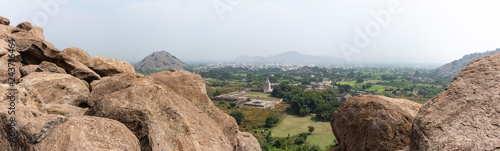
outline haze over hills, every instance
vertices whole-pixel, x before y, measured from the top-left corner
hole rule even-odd
[[[317,63],[321,64],[330,63],[345,63],[347,62],[343,59],[338,57],[328,56],[320,56],[308,55],[304,54],[294,51],[288,51],[290,52],[286,52],[266,57],[258,56],[253,57],[245,56],[241,56],[233,60],[234,62],[241,63]]]
[[[462,58],[446,64],[436,69],[437,74],[444,76],[455,76],[472,61],[477,58],[490,55],[493,54],[498,53],[500,52],[500,48],[497,48],[497,49],[493,51],[489,51],[482,53],[476,53],[468,54],[462,57]]]
[[[187,65],[180,60],[176,57],[171,54],[170,53],[163,50],[164,51],[158,51],[151,54],[147,56],[142,60],[134,65],[135,70],[139,72],[158,71],[165,70],[178,69],[182,69],[187,66]]]
[[[446,62],[444,60],[430,57],[423,58],[421,57],[409,57],[387,58],[363,58],[354,56],[350,62],[345,60],[344,58],[333,56],[328,56],[324,55],[322,56],[302,54],[302,53],[294,51],[290,51],[266,57],[260,56],[252,56],[254,57],[246,56],[241,56],[233,60],[233,62],[240,63],[300,63],[323,64],[362,64],[366,63],[371,64],[399,64],[403,63],[410,64],[438,64],[438,67]]]

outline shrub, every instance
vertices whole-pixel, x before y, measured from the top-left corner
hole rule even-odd
[[[313,126],[309,125],[308,128],[309,132],[311,132],[312,133],[315,129]]]

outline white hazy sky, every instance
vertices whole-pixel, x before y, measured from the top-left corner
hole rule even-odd
[[[340,48],[341,42],[354,46],[355,29],[365,30],[365,26],[375,22],[372,12],[387,11],[391,0],[223,0],[53,0],[0,0],[0,15],[9,18],[12,26],[27,20],[38,26],[43,27],[46,39],[60,49],[75,46],[82,48],[92,56],[102,55],[136,63],[153,51],[166,50],[184,61],[200,61],[231,60],[241,55],[254,56],[266,56],[288,51],[297,51],[305,54],[318,55],[327,55],[345,57]],[[353,54],[354,59],[379,58],[419,58],[436,62],[447,62],[460,58],[464,55],[475,52],[483,52],[500,48],[500,0],[392,0],[400,3],[400,14],[391,14],[391,20],[385,27],[381,26],[379,34],[369,38],[370,42],[357,53]],[[222,14],[223,19],[218,15],[214,3],[231,10]]]

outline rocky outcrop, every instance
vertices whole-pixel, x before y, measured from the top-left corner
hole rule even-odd
[[[92,58],[88,53],[81,49],[77,47],[69,47],[71,48],[67,48],[62,51],[62,55],[68,56],[89,67],[93,66],[92,65]]]
[[[395,150],[402,149],[410,143],[410,132],[413,120],[421,105],[410,100],[389,98],[384,96],[370,95],[358,95],[347,100],[335,111],[330,122],[331,126],[339,145],[335,150],[341,151],[348,150]]]
[[[157,51],[159,52],[154,52],[151,54],[147,56],[142,60],[134,65],[135,70],[139,72],[149,73],[150,72],[156,72],[175,69],[182,69],[188,65],[185,64],[180,60],[176,57],[169,53],[165,51]]]
[[[33,26],[32,26],[30,22],[23,22],[17,25],[17,27],[21,29],[25,30],[29,33],[43,40],[45,40],[43,33],[43,29],[41,27]]]
[[[17,46],[21,57],[22,63],[26,65],[34,64],[37,65],[44,61],[51,62],[62,68],[68,73],[76,77],[84,80],[89,82],[100,79],[100,76],[92,70],[83,64],[68,56],[61,55],[60,51],[56,48],[50,43],[43,40],[31,34],[24,32],[16,32],[11,35],[16,41]]]
[[[10,20],[7,18],[0,16],[0,23],[1,25],[5,25],[9,26],[10,24]]]
[[[90,93],[88,84],[84,81],[67,74],[63,74],[48,72],[36,72],[28,75],[22,78],[20,84],[32,87],[38,92],[43,100],[45,104],[67,104],[77,106],[84,102],[86,102]]]
[[[202,90],[188,85],[185,86],[181,83],[188,83],[195,84],[204,82],[195,80],[200,78],[191,73],[182,75],[188,79],[193,79],[193,81],[184,81],[174,86],[169,87],[168,84],[157,81],[151,76],[144,76],[133,74],[120,74],[102,79],[91,83],[92,90],[90,99],[88,104],[90,108],[88,115],[104,117],[117,120],[123,123],[130,129],[131,129],[140,141],[142,150],[234,150],[237,146],[238,127],[235,120],[215,107],[209,99],[200,98],[196,95],[192,97],[185,97],[184,94],[189,94],[189,92],[198,93]],[[177,71],[181,73],[187,73],[184,71]],[[204,106],[207,104],[211,104],[211,106]],[[178,93],[184,91],[186,93]]]
[[[105,76],[109,76],[120,73],[135,73],[135,70],[133,66],[127,62],[121,61],[117,59],[113,58],[104,58],[103,56],[99,55],[92,59],[92,63],[90,67],[100,75],[104,77]]]
[[[492,55],[476,59],[469,64],[457,75],[445,91],[436,96],[423,105],[414,120],[411,135],[411,140],[410,149],[415,151],[420,150],[499,150],[500,148],[500,95],[498,95],[500,91],[500,53]]]
[[[215,107],[207,95],[204,80],[200,77],[186,71],[179,70],[160,73],[150,76],[136,74],[132,65],[116,59],[99,56],[92,58],[84,51],[76,47],[68,48],[60,51],[50,43],[43,39],[42,29],[25,22],[15,27],[0,24],[0,83],[0,106],[0,151],[9,150],[149,150],[260,150],[259,144],[251,134],[239,132],[235,119]],[[7,140],[11,115],[7,114],[12,103],[6,95],[11,87],[8,83],[8,67],[15,65],[14,84],[17,91],[15,109],[16,128],[15,133],[18,139],[12,143]],[[7,55],[8,42],[11,38],[15,39],[18,52],[14,52],[14,60]]]

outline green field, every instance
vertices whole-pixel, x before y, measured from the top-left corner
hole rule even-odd
[[[308,132],[308,125],[312,125],[315,129],[313,133],[307,137],[307,142],[310,144],[316,144],[323,148],[324,147],[333,143],[333,141],[335,138],[333,133],[329,122],[315,122],[311,120],[312,116],[301,117],[290,115],[285,118],[282,123],[275,128],[272,132],[272,136],[277,137],[287,137],[289,133],[291,136],[296,135],[304,132]]]
[[[273,97],[272,97],[270,93],[256,92],[247,92],[245,96],[246,97],[252,98],[255,99],[259,99],[273,101],[278,101],[281,99]]]

